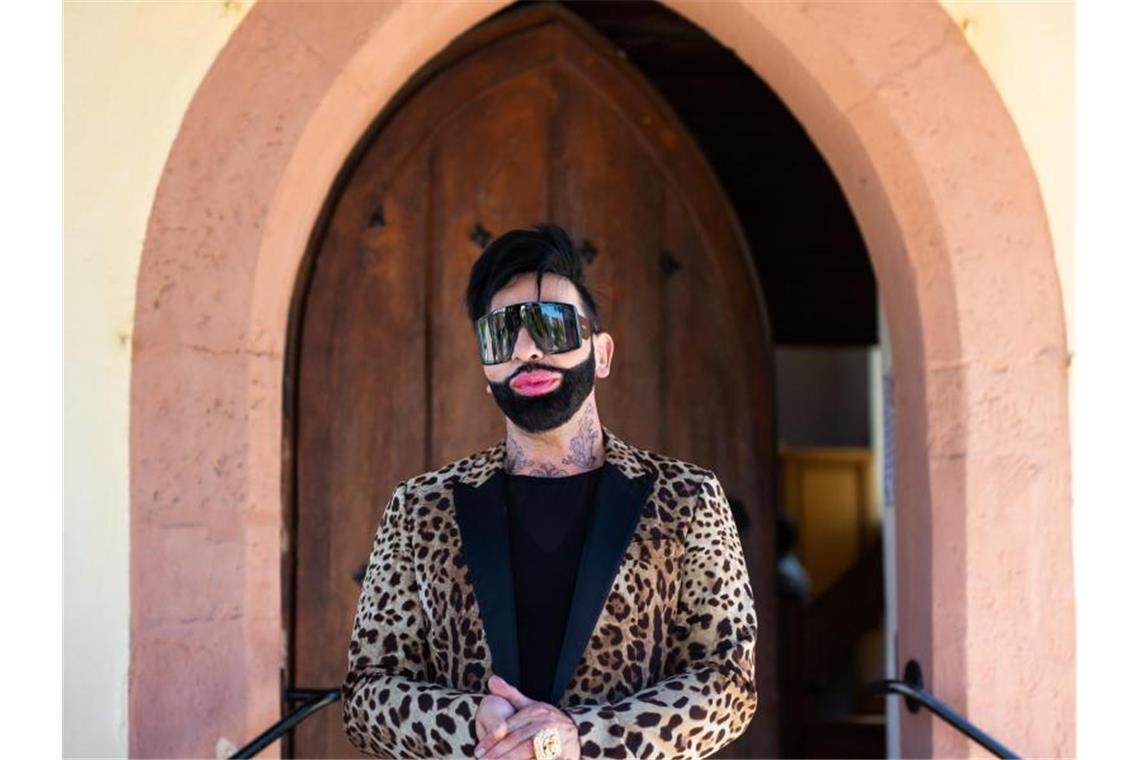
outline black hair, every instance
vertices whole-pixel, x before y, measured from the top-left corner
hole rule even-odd
[[[533,272],[537,274],[537,282],[540,289],[543,274],[554,274],[564,277],[573,283],[585,308],[585,314],[595,332],[603,330],[595,300],[585,283],[583,257],[563,228],[555,224],[543,223],[528,229],[516,229],[504,233],[488,244],[472,267],[466,294],[467,312],[473,323],[487,313],[493,296],[517,275]]]

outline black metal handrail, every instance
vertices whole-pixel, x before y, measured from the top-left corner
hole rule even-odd
[[[908,710],[916,714],[921,707],[925,707],[944,721],[979,744],[999,758],[1018,759],[1018,755],[982,730],[924,688],[921,668],[915,659],[906,664],[903,680],[889,679],[872,682],[868,687],[873,693],[886,695],[892,693],[904,696]]]
[[[285,702],[302,702],[299,706],[231,756],[233,760],[252,758],[301,722],[326,706],[339,700],[341,696],[340,689],[288,689],[283,694]]]

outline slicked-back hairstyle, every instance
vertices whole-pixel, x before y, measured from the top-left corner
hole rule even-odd
[[[468,316],[474,322],[487,313],[493,296],[517,275],[536,272],[539,289],[544,274],[560,275],[573,283],[585,307],[585,315],[590,321],[595,332],[603,330],[595,300],[584,281],[584,263],[581,255],[564,229],[558,225],[546,223],[527,229],[516,229],[503,233],[489,244],[472,266],[466,296]]]

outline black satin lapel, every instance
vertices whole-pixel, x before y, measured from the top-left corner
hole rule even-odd
[[[565,633],[552,685],[550,704],[558,704],[576,669],[608,596],[626,549],[633,535],[653,485],[654,477],[650,472],[635,479],[628,478],[614,465],[606,463],[599,479],[591,521],[583,547]]]
[[[521,681],[513,578],[510,561],[505,477],[499,469],[479,487],[456,482],[453,492],[456,517],[460,529],[462,550],[465,557],[492,657],[494,672],[516,687]]]

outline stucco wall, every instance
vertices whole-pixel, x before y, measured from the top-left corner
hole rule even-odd
[[[1070,2],[996,2],[990,0],[941,0],[941,5],[951,15],[982,62],[1013,118],[1037,175],[1050,226],[1065,307],[1065,319],[1070,353],[1075,356],[1073,293],[1075,276],[1074,207],[1075,181],[1075,5]]]
[[[210,64],[252,4],[220,1],[193,3],[64,3],[65,311],[65,648],[65,755],[123,755],[127,752],[126,693],[128,658],[128,396],[133,299],[144,231],[160,173],[188,103]],[[1017,124],[1039,178],[1055,242],[1071,350],[1075,352],[1072,327],[1073,245],[1073,6],[1065,3],[985,3],[944,0],[943,6],[954,17],[989,72]]]
[[[65,2],[64,7],[64,427],[64,755],[69,756],[123,756],[127,755],[128,591],[128,395],[134,291],[147,219],[163,166],[189,101],[211,63],[252,4],[217,0],[213,2],[149,3]]]

